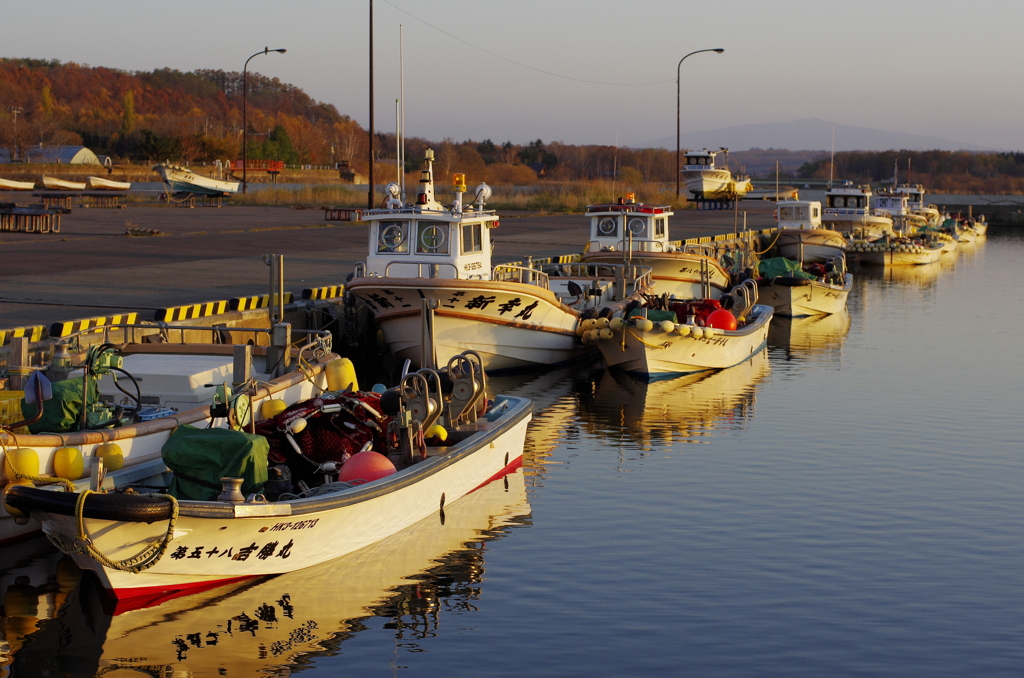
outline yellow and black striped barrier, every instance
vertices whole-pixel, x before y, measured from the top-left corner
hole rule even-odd
[[[138,312],[129,313],[59,322],[53,323],[50,328],[50,338],[62,338],[81,331],[100,329],[105,326],[124,324],[136,324],[138,320]]]
[[[169,322],[201,318],[226,313],[229,309],[229,300],[222,300],[158,309],[155,313],[154,319],[159,322]]]
[[[244,311],[270,307],[271,295],[267,294],[259,295],[245,297],[233,298],[229,301],[230,309],[234,311]],[[289,292],[284,292],[284,303],[288,304],[293,302],[293,293]]]
[[[21,337],[28,338],[31,342],[39,341],[42,337],[45,327],[40,325],[0,330],[0,346],[8,344],[11,339]]]
[[[336,285],[313,288],[307,288],[302,291],[302,299],[307,300],[320,300],[336,298],[344,295],[345,290],[345,286],[343,285]]]

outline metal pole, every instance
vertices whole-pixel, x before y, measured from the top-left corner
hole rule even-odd
[[[375,181],[374,160],[374,108],[373,41],[373,0],[369,0],[369,124],[368,135],[369,167],[367,209],[374,209],[374,185]]]
[[[679,197],[680,193],[680,174],[681,170],[680,163],[680,116],[681,102],[680,71],[682,62],[688,57],[701,52],[715,52],[720,54],[724,52],[724,48],[716,48],[712,49],[704,49],[695,51],[685,55],[678,63],[677,68],[677,135],[676,158],[676,196]]]
[[[270,52],[285,53],[287,49],[280,49],[270,50],[265,46],[264,50],[256,53],[249,57],[246,61],[243,68],[243,169],[243,183],[242,190],[243,194],[247,193],[247,66],[250,60],[256,56],[262,54],[269,54]]]

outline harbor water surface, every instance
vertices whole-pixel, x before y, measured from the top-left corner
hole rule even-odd
[[[446,508],[445,520],[431,519],[359,554],[291,575],[234,585],[116,615],[101,605],[94,585],[40,545],[23,545],[24,557],[5,560],[5,671],[12,676],[99,675],[252,676],[263,670],[267,675],[550,676],[692,675],[711,676],[1019,676],[1024,674],[1024,427],[1020,341],[1024,328],[1020,302],[1024,240],[1018,232],[993,231],[929,268],[857,272],[848,314],[820,319],[774,319],[767,347],[745,364],[714,374],[648,384],[594,365],[492,380],[492,389],[527,395],[537,404],[521,471]]]

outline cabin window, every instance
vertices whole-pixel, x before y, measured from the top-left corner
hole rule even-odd
[[[635,237],[646,237],[647,231],[647,219],[634,218],[629,220],[628,228],[631,234]]]
[[[480,252],[482,251],[482,224],[477,223],[462,224],[461,254],[466,254]]]
[[[819,208],[817,207],[812,207],[811,210],[812,214],[812,218],[815,219],[819,218],[820,214],[819,213]]]
[[[448,234],[449,222],[421,221],[418,224],[417,253],[428,254],[449,254],[449,243]]]
[[[779,216],[780,220],[785,221],[789,221],[793,220],[793,213],[791,207],[784,207],[779,210]]]
[[[408,253],[408,240],[409,222],[405,221],[381,221],[378,226],[379,230],[377,249],[377,253]]]
[[[599,237],[618,237],[618,220],[612,217],[605,217],[598,220],[597,231]]]
[[[796,207],[796,219],[802,221],[808,219],[806,207]]]
[[[667,217],[662,217],[655,219],[655,237],[665,237],[667,234]]]
[[[852,206],[859,208],[863,208],[865,205],[863,196],[859,198],[854,198],[848,199]]]

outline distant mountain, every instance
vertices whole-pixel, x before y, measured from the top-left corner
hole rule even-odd
[[[831,150],[834,127],[835,132],[835,151],[940,150],[993,151],[997,149],[931,136],[901,133],[834,123],[820,119],[813,118],[784,123],[753,124],[681,134],[681,147],[694,149],[726,147],[735,152],[754,148],[800,150]],[[674,136],[648,142],[640,147],[660,147],[674,150],[676,141]]]

